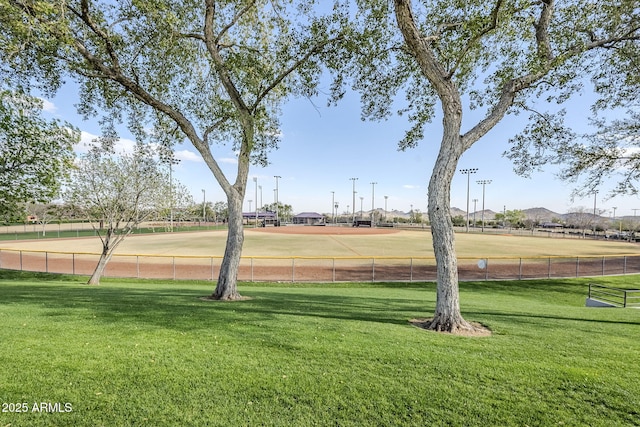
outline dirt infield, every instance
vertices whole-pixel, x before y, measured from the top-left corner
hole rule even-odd
[[[392,234],[400,232],[400,230],[392,228],[366,227],[338,226],[287,226],[283,227],[263,227],[250,230],[268,233],[283,234],[290,234],[297,235],[301,234],[316,235],[369,235]]]

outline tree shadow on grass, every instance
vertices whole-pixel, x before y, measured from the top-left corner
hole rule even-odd
[[[309,293],[302,289],[273,292],[263,289],[247,288],[245,293],[251,300],[232,302],[222,302],[204,301],[200,299],[209,289],[180,285],[156,285],[146,288],[138,283],[130,287],[105,285],[89,286],[62,280],[8,280],[0,279],[1,305],[16,305],[33,306],[52,317],[74,316],[87,317],[90,321],[111,324],[130,322],[143,325],[185,331],[219,328],[225,328],[230,324],[265,322],[281,316],[298,316],[406,325],[408,319],[427,310],[413,299],[355,296],[342,295],[340,289],[327,288],[325,293]]]

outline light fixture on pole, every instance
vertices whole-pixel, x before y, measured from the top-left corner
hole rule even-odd
[[[467,187],[466,208],[466,232],[469,232],[469,194],[470,186],[469,188],[470,180],[470,175],[477,172],[479,170],[476,168],[471,168],[467,169],[461,169],[460,172],[467,175]]]
[[[481,216],[482,226],[482,232],[484,232],[485,224],[484,218],[485,206],[485,187],[487,184],[491,184],[492,180],[479,180],[478,179],[477,184],[481,184],[483,186],[482,195],[483,193],[482,200],[482,212]]]

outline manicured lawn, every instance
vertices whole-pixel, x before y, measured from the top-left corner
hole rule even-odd
[[[206,302],[197,298],[211,293],[212,283],[105,280],[99,288],[83,285],[83,278],[0,271],[0,396],[5,410],[15,409],[15,403],[27,403],[27,413],[0,412],[0,426],[63,426],[326,425],[359,426],[365,425],[592,426],[638,425],[640,421],[640,375],[637,370],[640,351],[640,309],[597,309],[584,307],[588,280],[572,280],[462,283],[460,287],[464,317],[484,324],[495,332],[488,338],[466,338],[426,332],[410,326],[408,319],[431,315],[435,299],[434,284],[242,285],[241,292],[252,300],[233,303]],[[599,278],[597,282],[637,288],[638,276]],[[33,412],[33,405],[43,402],[59,412]]]

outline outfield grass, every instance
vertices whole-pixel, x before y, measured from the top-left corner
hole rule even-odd
[[[410,318],[427,316],[434,310],[434,284],[241,285],[241,292],[252,300],[233,303],[206,302],[197,298],[211,292],[211,283],[106,280],[100,287],[83,286],[81,278],[0,271],[0,396],[3,403],[27,403],[28,413],[0,413],[0,426],[28,426],[327,425],[356,426],[368,425],[589,426],[639,425],[640,419],[640,385],[637,362],[640,351],[640,310],[584,308],[587,280],[461,283],[462,314],[469,320],[479,321],[494,330],[490,338],[466,338],[422,331],[407,324]],[[70,404],[72,412],[32,413],[34,403],[42,402]],[[624,287],[637,287],[638,276],[598,278],[598,282]]]

